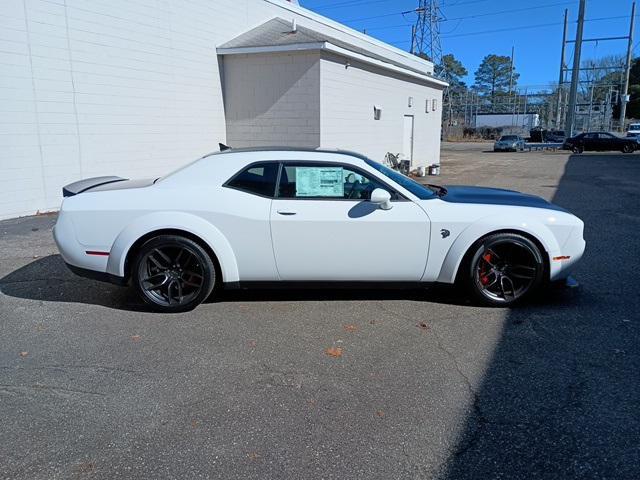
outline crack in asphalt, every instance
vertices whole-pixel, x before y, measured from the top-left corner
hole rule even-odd
[[[29,386],[25,386],[6,384],[0,384],[0,393],[7,393],[31,391],[49,391],[60,394],[60,393],[65,394],[71,393],[72,394],[80,394],[96,396],[105,396],[105,394],[103,393],[92,391],[59,387],[47,385],[37,384]]]
[[[462,455],[473,447],[477,442],[486,426],[489,422],[482,412],[480,405],[480,399],[469,378],[462,370],[454,354],[445,347],[442,339],[436,332],[433,327],[431,330],[435,339],[435,343],[438,349],[450,359],[456,372],[462,379],[473,400],[472,404],[473,416],[475,420],[476,427],[470,439],[460,443],[453,453],[453,456],[458,457]],[[415,322],[416,320],[405,315],[391,310],[380,304],[379,305],[380,309],[400,319]]]

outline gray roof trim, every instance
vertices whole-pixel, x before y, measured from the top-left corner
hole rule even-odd
[[[367,49],[325,34],[301,25],[297,25],[295,31],[292,31],[292,22],[276,17],[218,46],[218,54],[257,53],[255,49],[263,49],[264,52],[277,50],[266,50],[266,47],[277,48],[281,51],[287,51],[286,46],[306,44],[321,44],[326,43],[347,51],[401,68],[402,70],[409,71],[425,76],[430,76],[424,69],[410,67],[405,63],[395,60],[386,55],[379,54]],[[239,49],[247,49],[242,51]]]
[[[201,158],[204,158],[217,155],[229,155],[235,153],[266,152],[276,152],[280,151],[285,152],[325,153],[338,154],[352,156],[364,160],[369,160],[369,158],[362,154],[357,152],[347,150],[326,148],[299,147],[283,146],[265,146],[263,147],[256,147],[230,148],[227,150],[217,152],[213,152]]]

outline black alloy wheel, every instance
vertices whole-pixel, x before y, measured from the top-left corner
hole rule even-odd
[[[469,264],[468,275],[468,286],[475,299],[485,306],[511,306],[526,298],[538,288],[542,283],[545,271],[545,266],[541,252],[534,242],[523,236],[517,234],[506,233],[488,236],[477,243]]]
[[[215,265],[209,255],[198,243],[183,237],[171,235],[163,235],[153,238],[143,244],[138,253],[133,271],[135,286],[142,299],[155,310],[161,312],[183,312],[193,309],[210,295],[216,283],[216,270]]]
[[[632,153],[634,150],[633,146],[629,144],[625,144],[622,149],[622,153],[629,154],[627,153]]]
[[[582,154],[584,151],[584,147],[581,145],[577,145],[572,148],[573,153],[578,154]]]

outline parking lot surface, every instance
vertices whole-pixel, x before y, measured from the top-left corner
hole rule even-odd
[[[640,155],[570,155],[565,152],[494,153],[484,144],[444,144],[441,176],[434,183],[497,186],[538,194],[572,211],[586,222],[587,252],[575,275],[579,289],[551,291],[529,304],[513,310],[473,307],[450,288],[425,291],[262,291],[227,293],[187,314],[161,315],[149,313],[129,290],[72,276],[62,262],[50,237],[55,215],[0,221],[0,479],[104,478],[202,478],[495,479],[640,478],[640,332],[638,262],[640,255]]]

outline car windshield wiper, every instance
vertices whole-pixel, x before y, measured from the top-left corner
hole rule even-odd
[[[436,195],[440,196],[438,197],[444,197],[447,193],[447,189],[444,187],[438,185],[430,184],[426,184],[428,185],[426,186],[435,191]]]

